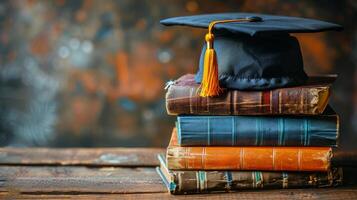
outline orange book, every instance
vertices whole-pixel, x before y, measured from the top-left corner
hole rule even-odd
[[[176,128],[174,128],[166,156],[168,168],[174,170],[251,170],[274,171],[328,171],[330,167],[330,162],[332,154],[332,149],[329,147],[180,147],[177,142],[177,135]]]

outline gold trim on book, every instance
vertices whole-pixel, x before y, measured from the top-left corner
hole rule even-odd
[[[299,95],[300,93],[300,107],[301,105],[300,109],[301,110],[299,111],[304,113],[305,109],[304,111],[305,105],[305,97],[306,97],[304,88],[301,88],[300,91]],[[306,98],[306,102],[307,104],[307,100]]]
[[[282,101],[282,97],[280,89],[278,92],[278,104],[279,114],[283,113],[282,112],[281,105]]]
[[[260,103],[259,109],[259,113],[263,113],[264,112],[263,109],[264,111],[263,102],[263,95],[264,91],[263,91],[259,93]]]
[[[269,104],[270,108],[270,113],[273,114],[273,91],[271,91],[273,90],[269,91],[270,95],[270,106]]]
[[[272,148],[272,168],[275,169],[275,165],[276,153],[275,148]]]
[[[189,155],[189,151],[188,153],[189,148],[184,148],[185,152],[184,153],[185,157],[184,155],[185,167],[186,169],[190,168],[188,166],[188,159],[187,159]]]
[[[189,95],[189,105],[190,113],[193,114],[194,114],[193,109],[192,97],[194,92],[194,88],[190,88]]]
[[[300,171],[302,167],[301,164],[302,166],[301,162],[302,152],[300,148],[298,150],[298,159],[297,157],[298,165],[298,171]]]
[[[205,168],[205,163],[206,153],[206,149],[204,146],[202,149],[201,162],[201,166],[204,170]]]
[[[340,140],[339,141],[340,135],[340,119],[339,115],[336,114],[335,117],[336,115],[336,146],[339,146]]]
[[[288,188],[288,174],[284,172],[282,172],[283,181],[282,182],[282,188]]]
[[[199,179],[200,181],[199,176],[200,171],[198,171],[195,173],[196,177],[196,190],[199,191],[200,191],[200,182]]]
[[[244,148],[240,148],[240,162],[238,170],[239,169],[243,169],[244,165]]]

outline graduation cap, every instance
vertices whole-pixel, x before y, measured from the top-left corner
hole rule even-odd
[[[305,33],[318,32],[332,30],[343,30],[340,25],[318,20],[294,17],[268,15],[249,13],[220,13],[218,14],[210,14],[169,18],[160,21],[161,24],[169,26],[174,25],[178,25],[202,28],[208,29],[199,64],[199,69],[195,77],[196,82],[201,84],[200,96],[214,96],[219,95],[223,88],[243,90],[264,90],[301,84],[307,80],[308,78],[303,68],[303,62],[299,44],[297,39],[289,34],[292,33]]]

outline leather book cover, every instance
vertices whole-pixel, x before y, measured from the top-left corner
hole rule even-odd
[[[209,115],[205,116],[183,115],[177,117],[178,144],[181,146],[325,146],[336,147],[340,130],[339,118],[337,114],[331,110],[331,112],[325,112],[321,115],[299,116],[217,116]]]
[[[321,188],[338,186],[342,184],[343,174],[341,168],[334,168],[326,172],[283,172],[261,171],[199,171],[169,170],[166,165],[164,156],[158,154],[158,158],[160,162],[160,167],[157,167],[157,171],[171,194],[189,194],[200,193],[229,192],[253,189],[277,189],[300,188]]]
[[[166,95],[166,108],[169,115],[187,114],[200,115],[317,115],[322,113],[327,105],[330,93],[330,87],[337,76],[313,76],[303,85],[296,87],[279,88],[277,89],[261,91],[249,91],[225,90],[222,95],[215,97],[199,97],[199,85],[194,80],[194,75],[188,73],[167,86],[168,88]]]
[[[176,128],[174,128],[170,143],[167,149],[166,157],[167,161],[167,165],[169,169],[178,170],[244,170],[279,171],[328,171],[330,167],[330,161],[332,154],[332,149],[329,147],[182,147],[177,144],[177,133]]]

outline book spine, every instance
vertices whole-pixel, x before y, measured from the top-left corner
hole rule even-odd
[[[324,115],[320,116],[290,117],[236,116],[178,116],[178,123],[177,123],[179,143],[182,146],[336,146],[339,129],[339,121],[337,115]]]
[[[169,146],[167,150],[167,154],[166,156],[168,168],[174,170],[252,170],[275,171],[327,171],[330,167],[330,161],[332,153],[331,148],[327,147],[185,147]]]
[[[193,86],[182,86],[172,85],[168,90],[166,97],[166,106],[168,114],[172,115],[185,114],[212,115],[264,115],[287,114],[297,115],[295,114],[314,115],[321,114],[327,105],[330,92],[329,86],[309,87],[304,87],[284,88],[266,91],[245,91],[229,90],[218,97],[210,97],[206,98],[198,96],[198,88]]]
[[[204,193],[237,191],[249,189],[275,189],[298,188],[321,188],[342,185],[342,169],[332,169],[331,171],[325,172],[282,172],[240,171],[175,171],[171,173],[173,178],[171,185],[173,186],[170,191],[173,194]]]

